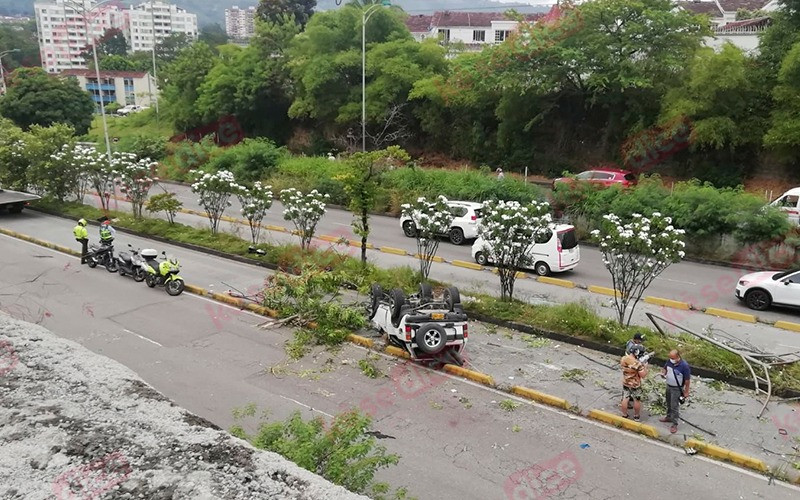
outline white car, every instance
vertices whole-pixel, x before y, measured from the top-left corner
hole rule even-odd
[[[389,343],[402,349],[408,353],[412,360],[419,361],[433,360],[462,366],[464,362],[462,354],[468,339],[468,328],[467,317],[460,302],[460,295],[458,289],[454,287],[446,288],[440,299],[435,299],[430,284],[422,283],[417,294],[406,297],[401,289],[391,290],[387,295],[379,284],[373,284],[370,291],[370,303],[368,307],[367,315],[373,328],[385,334]]]
[[[751,309],[762,311],[767,309],[772,305],[800,307],[800,270],[778,271],[765,271],[752,273],[742,276],[738,281],[735,292],[736,297],[744,302]]]
[[[443,235],[448,237],[451,243],[458,245],[462,245],[465,241],[477,238],[477,230],[478,224],[482,216],[482,203],[458,201],[447,201],[454,218],[448,233]],[[404,216],[399,221],[406,237],[416,237],[416,226],[411,218]]]
[[[117,112],[118,115],[128,115],[130,114],[139,112],[145,109],[144,107],[137,105],[128,105],[119,109]]]
[[[575,226],[564,224],[552,224],[548,231],[537,236],[528,249],[534,272],[541,276],[546,276],[552,273],[558,273],[574,269],[580,261],[580,250],[575,233]],[[472,256],[479,265],[487,265],[492,264],[490,256],[492,250],[484,240],[478,238],[472,246]]]

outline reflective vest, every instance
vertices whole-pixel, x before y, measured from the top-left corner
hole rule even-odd
[[[88,233],[87,228],[79,224],[73,230],[74,235],[76,239],[88,239]]]
[[[100,229],[100,240],[105,241],[113,239],[113,234],[109,227],[105,226],[101,226]]]

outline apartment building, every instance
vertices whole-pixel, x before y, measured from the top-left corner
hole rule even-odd
[[[155,97],[158,91],[155,81],[150,73],[122,71],[101,71],[99,83],[94,70],[82,69],[69,69],[61,72],[59,76],[73,78],[78,81],[79,86],[88,92],[99,109],[101,98],[105,106],[117,102],[120,106],[137,105],[148,108],[151,104],[151,91]]]
[[[152,51],[154,37],[157,45],[172,34],[181,33],[192,39],[196,38],[198,34],[197,16],[188,12],[183,9],[171,4],[160,2],[144,2],[125,11],[125,24],[124,31],[130,47],[132,51]]]
[[[442,44],[461,43],[466,50],[476,51],[489,44],[501,43],[518,27],[518,21],[508,18],[503,12],[468,12],[440,11],[430,15],[411,15],[406,20],[406,24],[413,37],[418,41],[430,38],[438,38]],[[532,14],[525,16],[524,21],[531,22],[543,18],[544,14]]]
[[[101,37],[107,29],[115,28],[122,30],[132,51],[152,50],[154,36],[157,43],[174,33],[184,33],[193,39],[198,35],[197,16],[170,4],[161,2],[147,2],[128,8],[118,0],[98,5],[97,0],[50,0],[35,3],[34,7],[42,64],[47,72],[56,73],[70,69],[83,69],[87,67],[87,62],[82,56],[82,50],[94,40]]]
[[[256,7],[250,7],[243,10],[236,5],[231,8],[225,10],[225,26],[228,37],[233,40],[247,40],[253,37],[255,32],[255,27]]]

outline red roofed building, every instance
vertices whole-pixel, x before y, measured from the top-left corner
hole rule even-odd
[[[725,42],[730,42],[745,51],[755,53],[758,49],[758,35],[772,23],[768,13],[776,11],[779,7],[779,0],[691,0],[676,2],[677,6],[693,13],[708,16],[714,36],[706,40],[707,45],[719,50]],[[736,21],[737,14],[741,11],[747,11],[751,13],[762,13],[751,19]]]
[[[149,73],[128,71],[100,71],[100,82],[98,83],[95,71],[87,69],[68,69],[61,72],[58,76],[75,78],[81,87],[87,91],[98,106],[102,95],[104,106],[115,102],[121,106],[136,105],[148,108],[151,104],[151,94],[154,98],[159,93],[155,81]]]

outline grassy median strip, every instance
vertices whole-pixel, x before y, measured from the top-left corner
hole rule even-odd
[[[382,268],[369,264],[365,266],[358,260],[332,250],[301,250],[296,245],[256,245],[267,254],[260,256],[248,253],[250,242],[226,233],[212,234],[210,230],[175,224],[159,219],[135,219],[127,213],[110,213],[109,216],[118,218],[117,227],[130,229],[145,234],[194,245],[225,253],[248,257],[254,261],[267,263],[290,272],[298,272],[303,266],[340,272],[364,292],[372,282],[378,282],[386,289],[398,287],[408,291],[415,291],[419,283],[418,274],[409,267]],[[621,347],[636,333],[647,329],[638,326],[624,327],[612,320],[601,317],[584,304],[570,303],[553,306],[532,305],[516,301],[504,302],[490,295],[477,295],[477,300],[465,304],[469,312],[474,312],[499,320],[510,321],[569,336]],[[679,348],[692,365],[732,376],[749,379],[750,373],[739,357],[725,350],[717,348],[689,335],[663,336],[651,329],[647,335],[647,346],[664,360],[671,349]],[[783,368],[771,370],[773,388],[778,391],[785,389],[800,391],[800,362]],[[44,209],[78,218],[96,219],[105,214],[100,209],[76,203],[59,204],[38,202]]]

